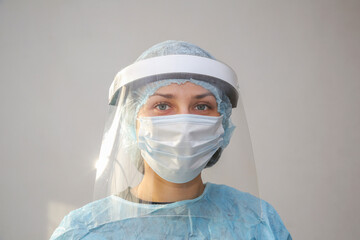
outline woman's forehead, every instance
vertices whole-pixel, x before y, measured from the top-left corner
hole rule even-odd
[[[198,85],[191,82],[187,82],[179,84],[177,83],[173,83],[166,86],[160,87],[154,94],[160,93],[161,94],[173,94],[182,93],[184,92],[188,94],[192,94],[197,95],[201,94],[210,93],[209,90],[208,90],[203,87]]]

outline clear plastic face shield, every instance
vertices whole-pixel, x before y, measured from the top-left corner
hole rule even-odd
[[[245,229],[256,228],[261,222],[261,204],[259,199],[245,193],[239,194],[227,187],[215,185],[225,183],[244,192],[259,196],[257,176],[249,132],[243,106],[239,94],[236,76],[232,69],[223,63],[209,58],[189,55],[167,55],[140,60],[119,72],[110,88],[109,100],[110,106],[109,114],[106,124],[97,169],[94,196],[96,200],[106,198],[103,209],[94,209],[94,215],[107,215],[93,225],[101,226],[104,222],[132,221],[136,228],[148,228],[155,224],[167,224],[163,230],[154,230],[154,236],[161,238],[186,231],[198,236],[212,236],[216,232],[226,239],[227,234],[232,234],[225,229],[233,228],[233,224],[241,224]],[[229,118],[236,107],[235,118]],[[241,215],[248,210],[248,215]]]

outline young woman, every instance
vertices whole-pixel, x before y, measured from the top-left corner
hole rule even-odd
[[[229,143],[234,127],[230,119],[232,108],[238,107],[243,111],[238,103],[239,95],[236,75],[230,67],[216,60],[208,53],[202,49],[189,43],[177,41],[167,41],[154,46],[142,54],[135,63],[119,72],[110,88],[110,112],[104,135],[96,177],[95,196],[98,200],[72,212],[65,217],[50,239],[292,239],[275,210],[266,202],[252,195],[224,185],[203,182],[201,173],[205,168],[213,166],[219,159],[224,149]],[[245,133],[239,152],[228,161],[241,162],[252,161],[251,144]]]

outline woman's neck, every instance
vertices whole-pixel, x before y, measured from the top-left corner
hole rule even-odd
[[[201,178],[201,174],[189,182],[180,184],[169,182],[163,179],[154,172],[149,166],[145,166],[145,172],[144,177],[141,183],[136,187],[132,189],[132,193],[137,197],[143,200],[153,202],[175,202],[177,201],[193,199],[199,196],[203,193],[205,187],[203,183]]]

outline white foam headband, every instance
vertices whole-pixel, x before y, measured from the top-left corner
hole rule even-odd
[[[238,83],[236,74],[229,66],[221,62],[208,58],[190,55],[167,55],[165,56],[153,57],[136,62],[120,71],[116,76],[109,89],[109,103],[112,104],[115,102],[120,88],[130,83],[137,81],[144,81],[149,82],[167,79],[194,79],[208,82],[216,86],[220,89],[225,91],[231,102],[233,107],[236,107],[239,93],[238,92]]]

